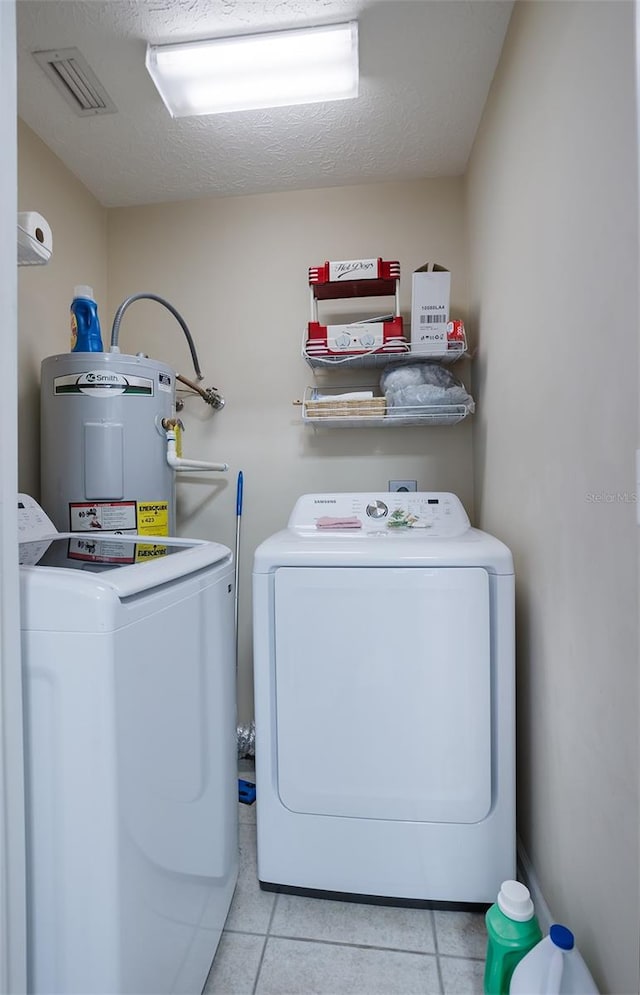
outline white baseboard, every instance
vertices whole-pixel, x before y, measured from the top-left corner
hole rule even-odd
[[[533,901],[536,915],[543,934],[547,936],[550,926],[557,921],[552,915],[544,896],[530,860],[519,837],[517,843],[517,855],[518,877],[528,888]]]

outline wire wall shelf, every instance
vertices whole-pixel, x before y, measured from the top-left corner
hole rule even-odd
[[[472,407],[464,404],[449,404],[388,406],[385,397],[373,392],[371,397],[355,399],[345,399],[341,392],[334,397],[315,387],[307,387],[303,400],[293,403],[302,406],[302,419],[304,423],[327,428],[349,428],[366,427],[387,428],[392,427],[453,425],[465,419],[473,411]],[[354,388],[361,391],[367,388]]]

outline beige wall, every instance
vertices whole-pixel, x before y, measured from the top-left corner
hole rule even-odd
[[[481,526],[500,535],[515,551],[518,598],[518,826],[553,916],[571,927],[603,993],[638,992],[638,593],[634,455],[637,444],[638,238],[632,3],[528,3],[516,5],[503,55],[472,156],[468,180],[472,316],[480,344],[475,373],[480,404],[475,423],[476,506]]]
[[[466,315],[467,273],[462,181],[456,179],[366,186],[180,203],[109,211],[109,313],[130,294],[149,290],[167,298],[184,317],[195,339],[205,382],[221,389],[227,406],[216,414],[196,398],[186,401],[184,455],[229,462],[231,472],[208,481],[182,482],[178,485],[179,532],[193,536],[215,538],[234,547],[236,475],[242,469],[245,483],[240,564],[239,714],[243,722],[252,718],[251,577],[253,551],[259,542],[284,525],[296,499],[301,493],[328,490],[386,489],[389,478],[416,479],[419,487],[456,491],[472,513],[471,423],[435,428],[320,430],[302,424],[300,409],[292,406],[314,374],[300,356],[302,334],[309,317],[308,267],[332,258],[383,257],[401,260],[403,311],[410,312],[411,270],[434,257],[452,269],[452,300],[455,314]],[[121,324],[120,345],[123,351],[143,350],[192,377],[188,347],[178,323],[159,305],[144,301],[131,304]],[[380,371],[359,371],[358,380],[377,381]],[[341,374],[346,383],[354,380],[354,372]]]
[[[39,401],[40,363],[45,356],[69,351],[70,338],[69,308],[75,284],[87,284],[93,286],[101,315],[105,317],[107,281],[107,213],[60,161],[23,122],[18,121],[18,211],[37,211],[47,220],[53,232],[53,251],[51,260],[45,266],[28,266],[18,268],[19,423],[18,428],[19,462],[19,488],[37,497],[39,493]]]

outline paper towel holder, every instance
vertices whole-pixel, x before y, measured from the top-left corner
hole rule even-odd
[[[17,258],[18,266],[29,265],[45,265],[51,257],[52,251],[52,237],[51,228],[43,217],[35,212],[19,212],[17,220]]]

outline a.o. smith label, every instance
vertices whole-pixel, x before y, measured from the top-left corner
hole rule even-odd
[[[54,378],[54,395],[84,394],[95,397],[120,395],[153,396],[154,392],[154,384],[152,379],[134,376],[126,376],[117,373],[101,370],[92,370],[79,374],[67,375]]]

